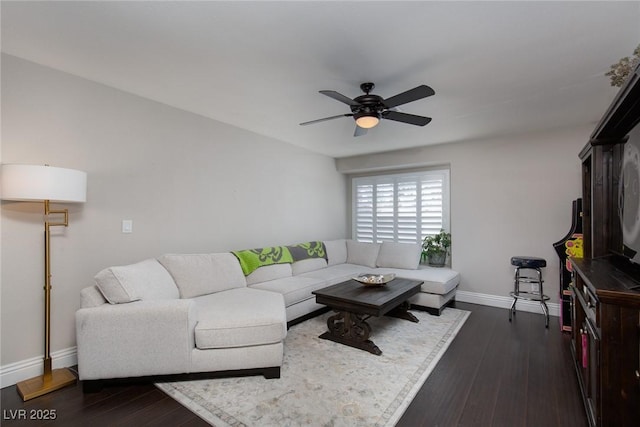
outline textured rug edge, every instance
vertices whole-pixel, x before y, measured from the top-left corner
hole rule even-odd
[[[393,407],[389,407],[381,414],[381,418],[385,420],[381,423],[377,423],[376,426],[381,427],[393,427],[400,419],[441,359],[465,323],[471,313],[472,312],[460,309],[454,309],[459,312],[452,325],[441,338],[437,346],[431,351],[430,355],[417,370],[416,375],[419,375],[412,384],[407,384],[408,389],[405,393],[404,398]],[[216,426],[224,426],[235,425],[238,421],[234,419],[227,419],[223,410],[221,414],[222,418],[211,412],[211,410],[203,406],[194,399],[188,396],[181,391],[172,386],[172,383],[155,383],[156,387],[204,420],[210,424]],[[240,422],[238,425],[245,425]]]
[[[213,426],[218,425],[228,424],[217,417],[208,410],[184,394],[172,387],[170,383],[155,383],[155,386],[189,410]]]

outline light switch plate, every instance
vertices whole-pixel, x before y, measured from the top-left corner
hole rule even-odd
[[[133,221],[131,220],[122,220],[122,233],[132,233],[133,231]]]

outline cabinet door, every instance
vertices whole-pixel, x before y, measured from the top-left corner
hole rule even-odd
[[[571,291],[571,320],[574,327],[572,331],[572,349],[574,352],[576,366],[580,366],[582,358],[582,354],[581,335],[583,330],[582,326],[585,320],[585,316],[584,311],[576,294],[578,291],[575,285],[577,283],[578,277],[574,274],[574,278],[570,287]]]
[[[601,403],[600,396],[600,340],[594,328],[589,320],[585,319],[583,326],[582,348],[583,378],[585,382],[586,401],[588,409],[588,415],[592,425],[601,426],[599,417],[601,413],[600,404]]]

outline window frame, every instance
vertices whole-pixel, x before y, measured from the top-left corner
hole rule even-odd
[[[358,185],[364,185],[368,182],[375,186],[380,185],[387,181],[394,181],[394,226],[393,239],[385,238],[378,238],[374,224],[372,231],[372,239],[359,241],[373,241],[377,243],[384,241],[396,242],[401,241],[407,242],[406,238],[401,240],[398,235],[398,205],[397,201],[398,195],[396,190],[398,185],[403,179],[408,182],[410,178],[414,177],[422,182],[428,177],[442,179],[442,210],[441,223],[444,230],[450,233],[451,202],[450,165],[439,165],[434,167],[401,171],[394,171],[355,175],[351,177],[351,193],[350,197],[351,219],[351,236],[353,240],[358,240],[358,211],[357,207],[358,197]],[[420,229],[416,231],[416,243],[421,243],[426,236],[440,232],[438,230],[422,235],[423,230],[422,221],[423,215],[416,215],[416,224],[420,224]],[[416,195],[417,203],[421,203],[422,191]],[[372,218],[376,217],[375,212],[376,201],[373,201],[373,209]],[[418,205],[415,210],[419,211]]]

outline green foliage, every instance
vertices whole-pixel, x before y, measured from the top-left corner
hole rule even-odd
[[[441,229],[439,233],[435,235],[431,235],[424,238],[422,246],[423,250],[422,253],[424,257],[427,257],[442,253],[449,253],[449,249],[451,246],[451,234]]]
[[[620,87],[625,83],[628,77],[640,62],[640,44],[634,51],[632,59],[628,57],[621,58],[618,63],[611,65],[610,70],[604,75],[610,77],[611,81],[611,86]]]

